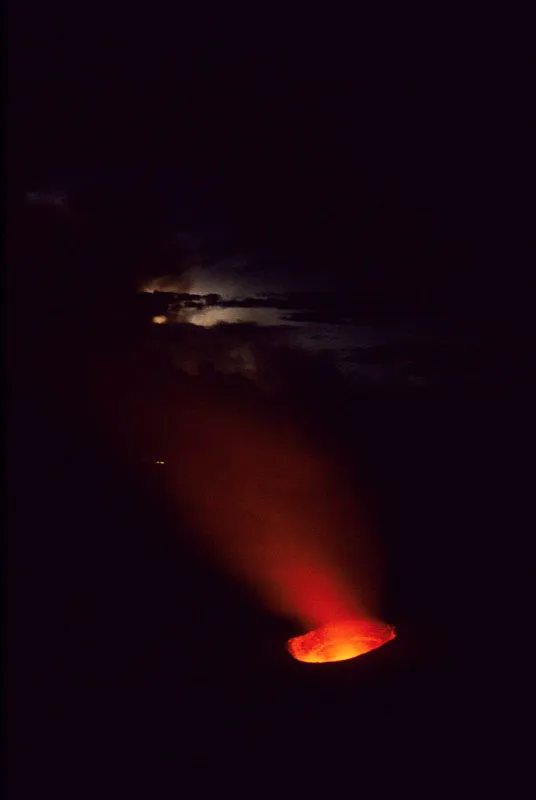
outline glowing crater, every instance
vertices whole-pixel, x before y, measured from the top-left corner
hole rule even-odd
[[[395,632],[392,626],[372,620],[350,620],[333,623],[329,623],[301,636],[289,640],[287,647],[292,656],[297,660],[310,663],[321,663],[341,661],[352,659],[378,648],[389,641],[395,638]]]

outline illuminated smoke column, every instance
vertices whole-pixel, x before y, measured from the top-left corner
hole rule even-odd
[[[371,621],[371,608],[365,606],[366,590],[374,580],[369,564],[357,563],[357,572],[351,568],[356,555],[353,540],[362,540],[366,532],[360,526],[358,509],[340,471],[331,460],[323,457],[298,435],[295,427],[287,420],[276,419],[269,411],[228,409],[207,401],[189,414],[183,429],[183,452],[188,458],[177,485],[183,505],[198,531],[236,575],[253,585],[270,608],[298,620],[306,630],[327,626],[337,639],[349,619],[355,635],[355,620],[369,620],[368,643],[345,651],[341,657],[354,657],[392,638],[392,630]],[[291,642],[288,649],[296,656]]]

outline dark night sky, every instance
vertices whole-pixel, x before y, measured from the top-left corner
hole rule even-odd
[[[219,222],[235,246],[267,254],[294,273],[325,276],[326,283],[395,294],[489,294],[490,298],[504,297],[504,260],[509,259],[507,282],[513,291],[529,257],[531,146],[535,119],[529,90],[531,57],[518,30],[509,35],[434,16],[346,24],[343,19],[253,12],[232,18],[225,12],[178,13],[169,19],[130,10],[128,14],[21,4],[12,9],[10,26],[8,174],[19,187],[38,182],[95,187],[111,209],[134,207],[186,210],[191,219]]]

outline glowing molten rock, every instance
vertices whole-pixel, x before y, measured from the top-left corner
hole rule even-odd
[[[312,663],[321,663],[348,660],[359,656],[378,648],[395,637],[394,627],[379,622],[368,620],[359,620],[330,623],[301,636],[288,640],[288,650],[294,658],[300,661]]]

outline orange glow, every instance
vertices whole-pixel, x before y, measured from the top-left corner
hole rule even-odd
[[[263,402],[253,403],[249,394],[241,407],[227,402],[224,393],[215,397],[207,396],[189,406],[181,424],[181,449],[188,468],[173,472],[175,490],[183,513],[208,546],[238,578],[250,584],[270,610],[300,622],[304,630],[323,630],[325,639],[336,641],[329,654],[308,660],[329,660],[352,658],[379,646],[394,636],[392,629],[373,621],[378,578],[373,550],[367,546],[367,530],[357,496],[333,457],[317,449],[312,441],[307,439],[295,422]],[[296,639],[288,645],[295,658],[306,657]],[[355,620],[367,620],[356,627]]]
[[[167,317],[164,315],[157,315],[152,318],[152,322],[155,324],[165,324],[167,321]]]
[[[288,649],[292,656],[299,661],[310,663],[322,663],[348,660],[359,656],[376,649],[394,638],[396,634],[393,627],[373,620],[352,620],[327,624],[301,636],[288,640]]]

